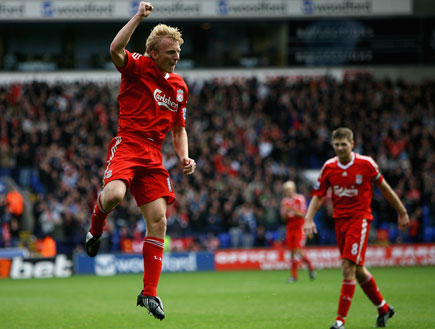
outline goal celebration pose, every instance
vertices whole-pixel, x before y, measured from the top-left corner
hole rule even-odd
[[[173,72],[180,57],[180,46],[184,43],[179,30],[162,24],[155,26],[147,39],[145,54],[132,53],[125,49],[133,33],[144,18],[149,16],[154,8],[150,3],[140,2],[137,12],[118,33],[112,42],[110,49],[112,59],[121,76],[121,85],[118,100],[120,108],[117,136],[111,140],[108,150],[103,189],[99,195],[91,219],[91,227],[86,237],[86,253],[93,258],[98,253],[101,243],[101,237],[107,216],[123,199],[128,188],[135,199],[146,221],[146,234],[142,250],[144,266],[143,289],[137,298],[137,304],[146,308],[156,318],[161,320],[165,318],[162,301],[157,296],[157,289],[162,267],[163,252],[167,221],[166,216],[167,205],[175,201],[175,196],[171,179],[167,170],[163,167],[162,160],[161,147],[167,133],[172,130],[173,144],[182,166],[184,174],[189,175],[195,171],[196,162],[188,156],[188,141],[185,126],[186,107],[188,96],[187,85],[181,77]]]
[[[332,133],[332,145],[337,156],[330,159],[324,164],[313,192],[313,197],[306,213],[304,230],[309,237],[318,232],[314,220],[314,215],[320,207],[328,189],[332,188],[333,215],[338,246],[342,260],[342,274],[343,278],[336,320],[330,329],[344,329],[345,319],[351,304],[355,289],[356,281],[373,304],[377,307],[378,315],[376,322],[376,327],[385,327],[387,322],[395,313],[393,309],[384,299],[373,277],[364,265],[370,225],[373,218],[371,206],[373,183],[377,185],[383,195],[398,213],[398,224],[400,229],[404,231],[409,225],[409,219],[406,209],[398,197],[380,173],[377,165],[371,157],[365,156],[352,152],[354,145],[353,132],[347,128],[339,128]]]

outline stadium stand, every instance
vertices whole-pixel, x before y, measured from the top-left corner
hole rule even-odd
[[[163,146],[165,166],[170,170],[178,200],[168,210],[168,232],[173,250],[211,250],[222,248],[281,245],[285,229],[279,215],[280,187],[287,178],[296,181],[300,192],[309,198],[313,179],[326,159],[333,155],[329,137],[332,129],[345,124],[355,131],[356,151],[372,156],[407,207],[411,218],[410,230],[403,236],[397,229],[395,213],[377,190],[373,199],[374,221],[370,241],[380,244],[435,241],[435,129],[435,76],[435,1],[424,0],[316,1],[193,1],[188,3],[167,0],[159,2],[150,18],[143,22],[131,39],[129,50],[142,52],[149,29],[159,21],[180,27],[185,41],[181,59],[177,67],[189,85],[188,129],[191,155],[199,166],[194,176],[183,176],[171,147]],[[34,251],[36,243],[49,236],[55,239],[57,253],[68,254],[81,250],[89,224],[91,208],[101,187],[107,146],[117,129],[119,77],[110,59],[109,46],[115,34],[137,8],[137,1],[122,0],[96,4],[92,1],[38,1],[2,2],[0,9],[0,248],[22,246]],[[134,200],[129,195],[110,216],[104,235],[102,251],[140,251],[145,225]],[[320,232],[310,244],[327,245],[336,243],[330,205],[327,201],[316,217]],[[23,199],[22,213],[12,210],[11,191],[17,191]],[[234,75],[237,70],[248,72],[242,76]]]
[[[312,183],[301,173],[306,169],[318,169],[332,153],[329,137],[330,130],[344,124],[354,130],[356,137],[356,151],[372,156],[379,164],[384,175],[405,203],[411,218],[411,229],[403,237],[396,228],[396,214],[378,193],[374,195],[373,206],[375,217],[371,240],[378,243],[405,242],[435,242],[434,144],[435,81],[412,82],[401,79],[377,78],[369,74],[349,74],[339,81],[328,74],[318,78],[294,79],[279,75],[263,80],[251,78],[229,80],[207,79],[188,81],[191,93],[188,114],[188,128],[192,156],[198,162],[198,169],[194,176],[184,177],[177,164],[176,156],[170,147],[163,147],[166,168],[170,170],[178,199],[168,212],[168,231],[173,245],[180,249],[196,250],[263,245],[272,246],[282,242],[283,229],[278,210],[282,182],[288,179],[297,181],[300,191],[309,197]],[[88,229],[91,209],[101,185],[107,145],[116,132],[117,106],[116,97],[119,86],[115,83],[73,82],[50,83],[35,81],[0,85],[0,172],[2,177],[12,177],[20,187],[29,193],[32,206],[31,224],[18,223],[35,237],[53,236],[58,252],[69,254],[82,248],[83,238]],[[145,230],[143,220],[132,198],[128,196],[111,215],[103,238],[103,251],[117,251],[130,248]],[[1,224],[0,247],[13,247],[20,243],[12,236],[19,236],[14,218],[6,203],[7,188],[0,188],[0,214]],[[333,224],[330,218],[330,209],[327,204],[316,219],[321,232],[313,244],[334,244]]]

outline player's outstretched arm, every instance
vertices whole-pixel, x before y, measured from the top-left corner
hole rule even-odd
[[[180,159],[183,169],[183,173],[187,175],[193,174],[196,168],[196,161],[188,157],[188,142],[187,133],[185,127],[180,126],[175,124],[172,129],[172,134],[174,147],[176,152]]]
[[[142,1],[139,4],[137,13],[132,17],[129,21],[117,34],[112,42],[110,46],[110,50],[111,56],[113,61],[116,66],[121,67],[125,66],[127,62],[127,56],[125,52],[125,48],[130,40],[133,33],[137,27],[142,21],[144,18],[148,17],[153,9],[151,3]]]
[[[305,234],[311,239],[313,235],[318,233],[317,230],[314,220],[314,216],[315,214],[319,209],[322,204],[323,200],[323,198],[320,199],[318,196],[313,196],[313,197],[310,203],[307,211],[305,215],[305,219],[304,230]]]
[[[379,186],[379,188],[381,192],[386,199],[395,209],[398,213],[398,225],[401,230],[404,231],[408,228],[409,224],[409,217],[407,211],[405,207],[397,195],[394,191],[386,181],[384,178],[383,180]]]

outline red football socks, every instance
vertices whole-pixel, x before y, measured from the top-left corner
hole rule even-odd
[[[143,280],[144,288],[141,295],[157,296],[157,287],[161,273],[162,265],[164,244],[164,240],[152,237],[146,237],[144,240],[143,249],[144,273]]]
[[[105,212],[102,207],[101,204],[101,194],[100,194],[97,199],[91,218],[91,226],[90,231],[93,236],[99,236],[102,234],[106,220],[106,219],[110,213],[110,210],[109,212]]]
[[[313,271],[314,269],[311,262],[307,257],[303,257],[302,260],[304,262],[305,262],[309,270],[309,271]]]
[[[383,314],[387,312],[388,310],[388,306],[378,288],[373,276],[369,276],[365,282],[359,282],[360,285],[362,289],[367,296],[378,309],[378,314]]]
[[[298,277],[298,264],[299,264],[298,260],[294,259],[292,259],[291,262],[291,276],[293,279],[297,279]]]
[[[342,321],[344,323],[348,312],[351,305],[353,296],[355,291],[355,280],[343,280],[341,292],[338,306],[338,310],[336,320]]]

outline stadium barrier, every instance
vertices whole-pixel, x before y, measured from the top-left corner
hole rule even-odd
[[[29,257],[29,252],[27,248],[21,248],[17,247],[15,248],[0,248],[0,259],[7,259],[16,257],[20,257],[25,258]]]
[[[0,278],[24,279],[31,278],[60,278],[86,274],[90,275],[109,276],[121,274],[143,273],[143,263],[141,254],[101,254],[92,259],[84,254],[75,254],[72,259],[64,255],[59,255],[52,258],[31,258],[17,257],[0,259]],[[164,253],[162,272],[228,271],[235,270],[269,270],[288,269],[290,262],[290,251],[280,248],[260,248],[256,249],[232,249],[218,250],[214,252],[200,252]],[[414,266],[435,265],[435,243],[430,244],[412,244],[384,246],[368,246],[365,264],[369,267]],[[342,265],[337,247],[306,247],[306,253],[317,269],[328,268],[338,268]]]
[[[11,259],[0,259],[0,278],[22,279],[39,278],[48,278],[59,277],[57,278],[69,277],[73,275],[73,261],[65,255],[57,255],[56,257],[44,258],[31,258],[15,257]]]
[[[215,271],[242,270],[265,270],[288,269],[290,264],[290,252],[284,249],[229,249],[215,251]],[[435,265],[435,244],[416,244],[412,245],[371,246],[367,248],[365,263],[368,267],[375,266],[379,267],[398,266]],[[339,268],[341,265],[340,255],[337,247],[307,247],[306,252],[307,256],[317,269],[326,268]]]
[[[76,274],[94,274],[102,276],[107,276],[119,274],[136,273],[143,273],[143,262],[141,254],[104,254],[98,255],[93,259],[84,254],[77,254],[74,258],[74,266]],[[214,271],[214,254],[211,252],[191,252],[189,253],[165,253],[163,260],[162,272],[184,272],[207,271]]]

